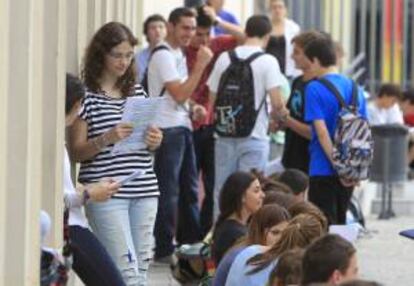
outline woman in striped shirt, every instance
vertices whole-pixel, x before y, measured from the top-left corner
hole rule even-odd
[[[96,182],[106,177],[117,178],[125,177],[140,169],[146,172],[142,175],[122,185],[117,193],[113,195],[111,199],[105,202],[91,202],[86,205],[86,213],[90,224],[99,239],[105,247],[120,270],[126,285],[146,285],[146,275],[151,255],[153,227],[155,220],[159,194],[157,180],[153,170],[153,158],[151,154],[161,143],[162,135],[161,130],[154,126],[149,126],[145,139],[148,148],[139,151],[119,154],[113,154],[112,149],[115,143],[129,136],[133,130],[132,124],[120,123],[127,96],[147,96],[140,86],[135,85],[135,68],[133,47],[138,43],[127,27],[117,22],[111,22],[103,26],[93,37],[86,52],[82,76],[88,91],[83,99],[79,116],[72,127],[70,145],[72,158],[81,163],[79,182],[86,184]]]

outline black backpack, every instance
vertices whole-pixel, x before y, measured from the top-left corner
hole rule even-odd
[[[259,107],[256,111],[255,104],[255,99],[254,82],[252,69],[250,64],[259,57],[265,54],[264,52],[257,52],[253,54],[246,59],[239,59],[233,49],[229,54],[231,62],[229,66],[223,73],[220,79],[215,104],[215,130],[219,136],[240,138],[249,136],[253,129],[259,112],[267,100],[265,95]]]
[[[166,46],[164,45],[160,45],[156,47],[151,51],[148,61],[148,65],[146,69],[142,80],[141,85],[146,93],[149,95],[149,91],[148,76],[149,63],[152,57],[157,51],[164,50],[168,50],[170,49]],[[159,95],[160,96],[162,96],[163,95],[165,91],[165,87],[163,87]]]

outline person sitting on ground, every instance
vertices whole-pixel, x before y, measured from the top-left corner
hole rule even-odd
[[[298,169],[286,169],[279,177],[279,182],[280,182],[288,186],[289,186],[293,193],[296,201],[298,202],[303,201],[305,200],[307,196],[307,192],[309,185],[309,177],[302,171]]]
[[[240,238],[247,233],[247,224],[249,217],[262,207],[264,195],[258,180],[253,174],[245,172],[235,172],[227,178],[220,192],[219,205],[220,213],[216,223],[213,235],[212,254],[214,260],[217,266],[224,255],[234,244]]]
[[[276,204],[272,204],[264,206],[253,215],[249,225],[247,235],[240,240],[223,258],[217,268],[213,282],[213,285],[219,286],[225,284],[229,270],[235,258],[242,250],[251,245],[257,244],[271,246],[279,239],[282,231],[286,226],[290,217],[286,209]]]
[[[252,169],[251,171],[258,179],[264,192],[272,191],[276,191],[288,194],[293,194],[293,192],[288,185],[285,184],[279,181],[279,177],[277,174],[273,174],[269,176],[264,175],[264,173],[259,171],[256,169]]]
[[[302,269],[302,261],[304,250],[302,249],[294,249],[284,252],[280,257],[278,264],[272,271],[269,278],[268,286],[278,286],[299,285],[301,277]]]
[[[296,248],[303,248],[310,244],[311,242],[325,233],[318,219],[313,216],[302,214],[292,219],[282,233],[280,238],[271,248],[259,245],[253,245],[248,247],[238,255],[232,265],[225,285],[228,286],[241,286],[239,285],[260,286],[265,285],[268,281],[270,272],[277,265],[280,255],[286,251]]]
[[[290,212],[291,217],[296,217],[297,215],[304,214],[312,215],[319,219],[321,224],[323,228],[327,233],[328,229],[328,223],[327,219],[323,213],[317,206],[310,202],[306,201],[302,202],[298,202],[292,205],[288,208],[289,214]]]
[[[276,204],[277,204],[287,209],[296,203],[295,197],[291,194],[290,193],[286,193],[275,190],[273,190],[265,192],[265,197],[263,201],[263,205]]]
[[[403,115],[398,104],[398,102],[401,97],[401,88],[397,85],[387,83],[389,84],[383,84],[380,88],[377,96],[374,101],[369,103],[367,107],[368,115],[368,119],[371,125],[396,124],[403,124]]]
[[[306,250],[303,258],[302,271],[302,285],[308,285],[312,283],[327,283],[330,285],[336,285],[357,278],[358,274],[358,270],[356,250],[352,244],[338,235],[332,234],[328,234],[313,242]]]

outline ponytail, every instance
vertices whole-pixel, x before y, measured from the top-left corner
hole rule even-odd
[[[312,215],[300,214],[292,219],[287,226],[282,232],[280,240],[275,243],[268,251],[257,255],[249,259],[246,264],[255,267],[247,274],[254,274],[266,268],[284,252],[296,248],[304,248],[317,238],[323,235],[324,231],[320,221]]]

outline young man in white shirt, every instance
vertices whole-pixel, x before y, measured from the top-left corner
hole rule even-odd
[[[153,53],[149,63],[148,72],[148,90],[151,97],[162,96],[166,98],[161,104],[156,124],[162,128],[164,137],[162,143],[155,156],[155,170],[158,179],[160,194],[157,217],[155,227],[155,238],[156,242],[155,259],[161,262],[169,262],[174,249],[173,241],[174,233],[178,243],[192,243],[201,240],[201,231],[199,221],[198,196],[198,180],[192,134],[191,118],[200,118],[205,116],[205,109],[201,106],[194,104],[190,106],[189,100],[212,56],[210,49],[206,47],[200,47],[193,70],[188,74],[186,59],[182,49],[189,45],[191,38],[195,35],[196,23],[196,16],[193,10],[186,8],[177,8],[170,13],[167,26],[168,33],[165,42],[158,44],[166,47]]]
[[[218,213],[217,204],[220,190],[227,177],[236,171],[249,171],[253,169],[263,171],[268,160],[269,148],[269,137],[267,133],[269,124],[269,116],[266,104],[261,105],[262,101],[270,99],[271,106],[273,110],[281,110],[284,106],[279,88],[282,84],[282,77],[277,59],[267,53],[258,57],[250,63],[253,75],[255,104],[257,115],[254,127],[250,135],[242,138],[217,137],[215,147],[215,217]],[[236,55],[240,59],[244,60],[258,52],[263,52],[264,47],[266,47],[272,28],[270,21],[266,16],[256,15],[249,18],[247,22],[245,32],[247,37],[244,45],[238,47],[234,50]],[[213,100],[221,94],[217,94],[220,80],[222,75],[230,64],[230,58],[229,53],[222,53],[216,62],[213,70],[207,83]]]
[[[369,103],[367,107],[368,111],[368,118],[371,125],[396,124],[404,124],[403,115],[398,103],[401,96],[401,91],[400,87],[394,84],[383,84],[380,88],[377,96],[373,102]]]

